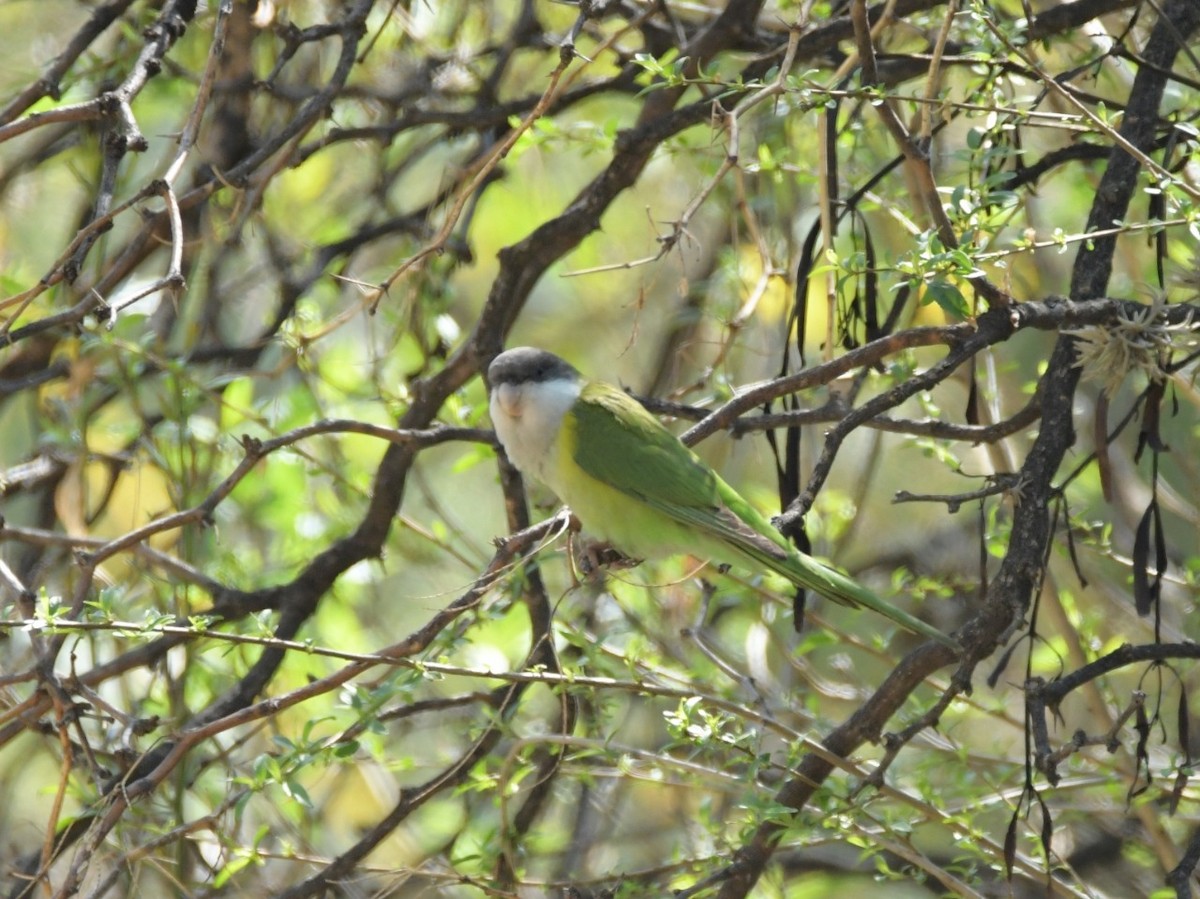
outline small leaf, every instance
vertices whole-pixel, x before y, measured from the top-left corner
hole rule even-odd
[[[1168,810],[1169,815],[1174,815],[1176,811],[1183,792],[1187,785],[1189,778],[1188,768],[1181,768],[1177,773],[1172,790],[1169,797]]]
[[[1007,880],[1012,881],[1013,877],[1017,837],[1017,831],[1020,809],[1019,804],[1010,821],[1004,840],[1004,860]]]
[[[922,304],[935,303],[946,312],[959,318],[968,318],[970,314],[968,303],[959,289],[952,282],[936,279],[925,282],[925,290]]]
[[[1169,563],[1167,548],[1160,507],[1156,499],[1152,503],[1154,524],[1155,554],[1155,574],[1153,592],[1156,599],[1161,595],[1161,584]]]
[[[864,243],[865,263],[864,286],[865,293],[864,314],[865,338],[869,343],[883,336],[879,315],[878,263],[869,225],[864,227]],[[878,370],[883,371],[882,363]]]
[[[969,379],[969,387],[965,415],[965,420],[968,425],[979,425],[981,420],[979,406],[978,387],[976,371],[972,368]]]
[[[1050,863],[1052,848],[1053,824],[1053,819],[1050,810],[1039,794],[1035,794],[1040,806],[1042,814],[1042,827],[1040,837],[1044,855],[1048,869]]]
[[[351,740],[346,742],[335,745],[333,752],[334,756],[338,758],[347,758],[356,754],[360,746],[359,742],[355,740]]]
[[[1149,553],[1150,531],[1155,501],[1152,501],[1142,517],[1136,529],[1132,555],[1134,599],[1138,615],[1143,617],[1149,614],[1152,608],[1154,597],[1154,590],[1150,582],[1148,567],[1149,563]]]
[[[297,802],[306,809],[311,810],[314,808],[311,798],[304,787],[292,778],[285,778],[281,784],[282,789],[287,796]]]
[[[820,221],[819,216],[806,236],[801,252],[796,277],[793,303],[789,313],[788,323],[789,333],[794,333],[796,349],[802,366],[806,364],[806,347],[808,311],[808,296],[811,278],[815,275],[819,260],[818,242],[821,236]]]
[[[1095,402],[1093,422],[1093,441],[1103,497],[1110,505],[1113,501],[1113,479],[1107,432],[1108,395],[1102,391]]]
[[[227,885],[228,883],[235,875],[255,862],[255,857],[250,855],[243,855],[233,859],[229,862],[219,871],[214,879],[214,886],[219,889]]]
[[[1163,452],[1168,449],[1161,437],[1160,427],[1161,407],[1165,391],[1165,382],[1161,380],[1152,380],[1146,392],[1144,408],[1134,460],[1139,461],[1144,450],[1147,445],[1155,452]]]

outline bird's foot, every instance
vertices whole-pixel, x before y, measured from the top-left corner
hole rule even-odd
[[[635,567],[640,564],[642,560],[629,557],[607,543],[599,542],[592,542],[584,545],[579,555],[579,565],[581,572],[587,577],[597,576],[605,569],[623,570]]]

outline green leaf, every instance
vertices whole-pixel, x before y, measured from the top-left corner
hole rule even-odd
[[[924,306],[934,302],[946,312],[960,318],[967,318],[971,313],[966,299],[961,292],[953,283],[938,278],[925,282],[923,295],[921,301]]]

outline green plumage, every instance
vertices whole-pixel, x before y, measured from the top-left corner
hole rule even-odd
[[[957,643],[937,629],[882,600],[846,576],[798,552],[773,525],[632,398],[610,385],[589,381],[565,417],[558,442],[556,463],[546,479],[591,531],[633,557],[651,557],[685,552],[724,563],[767,567],[798,585],[844,605],[870,608],[907,629],[956,649]]]
[[[769,568],[800,586],[843,604],[871,608],[907,629],[957,649],[957,643],[933,627],[882,600],[841,573],[800,553],[756,510],[634,400],[613,386],[584,380],[574,368],[554,354],[532,347],[516,347],[497,356],[489,366],[490,410],[497,435],[511,461],[525,473],[544,481],[575,513],[588,531],[630,556],[640,558],[686,553],[713,561],[754,568]]]

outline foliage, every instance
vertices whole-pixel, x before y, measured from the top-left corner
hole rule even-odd
[[[856,894],[885,883],[889,895],[1189,895],[1200,849],[1193,781],[1194,607],[1200,577],[1197,208],[1200,8],[1191,0],[1077,0],[1073,3],[865,2],[319,2],[56,1],[1,6],[7,64],[0,76],[0,599],[0,855],[4,895],[778,897]],[[786,585],[758,571],[712,572],[688,557],[582,575],[579,542],[547,492],[522,480],[494,450],[481,372],[505,345],[547,345],[587,372],[628,386],[797,541],[958,637],[962,654],[897,633],[881,619],[808,598],[799,635]]]

